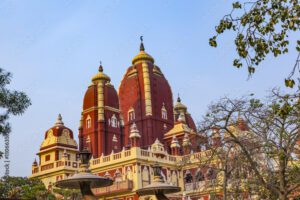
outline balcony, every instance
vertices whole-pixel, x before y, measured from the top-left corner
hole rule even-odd
[[[59,160],[57,161],[43,165],[37,166],[32,169],[32,176],[43,173],[47,173],[54,170],[59,170],[63,169],[72,170],[77,170],[78,166],[79,166],[79,162],[77,161]]]
[[[93,192],[95,196],[106,195],[113,192],[114,194],[116,193],[130,191],[133,189],[133,181],[129,180],[124,180],[126,181],[116,182],[112,185],[107,187],[99,188],[92,189]]]

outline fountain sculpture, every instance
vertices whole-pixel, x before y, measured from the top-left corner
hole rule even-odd
[[[82,195],[84,200],[95,200],[97,199],[94,195],[91,190],[91,188],[96,188],[109,186],[113,184],[113,181],[109,178],[93,175],[89,169],[89,161],[91,157],[91,153],[86,149],[84,149],[84,150],[80,152],[80,157],[81,161],[80,168],[78,172],[72,176],[60,181],[56,182],[55,186],[60,188],[71,189],[80,189]]]
[[[161,167],[157,162],[153,167],[154,175],[154,179],[152,183],[136,191],[139,196],[153,195],[159,200],[168,200],[168,198],[164,195],[166,194],[175,193],[180,191],[182,189],[179,187],[175,186],[165,183],[161,175]]]

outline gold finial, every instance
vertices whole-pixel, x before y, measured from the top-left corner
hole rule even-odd
[[[140,36],[141,43],[140,46],[140,51],[145,51],[144,45],[143,42],[143,36]]]
[[[100,65],[98,70],[100,71],[98,72],[103,72],[103,68],[102,63],[100,60]]]

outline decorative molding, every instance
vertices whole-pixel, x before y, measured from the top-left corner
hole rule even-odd
[[[149,74],[149,69],[148,64],[147,62],[143,62],[142,64],[143,76],[144,84],[145,100],[145,104],[146,116],[152,116],[152,109],[151,92],[151,86]]]

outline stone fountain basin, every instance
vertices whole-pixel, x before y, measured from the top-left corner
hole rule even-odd
[[[142,188],[136,191],[139,196],[152,195],[159,194],[164,194],[175,193],[181,191],[181,188],[176,186],[173,186],[166,183],[156,182],[153,183]]]
[[[109,186],[113,184],[113,180],[109,178],[95,175],[88,173],[77,173],[72,176],[67,178],[68,179],[61,180],[56,182],[55,185],[56,187],[68,189],[80,189],[80,183],[84,183],[82,182],[88,183],[90,184],[90,188],[104,187]]]

